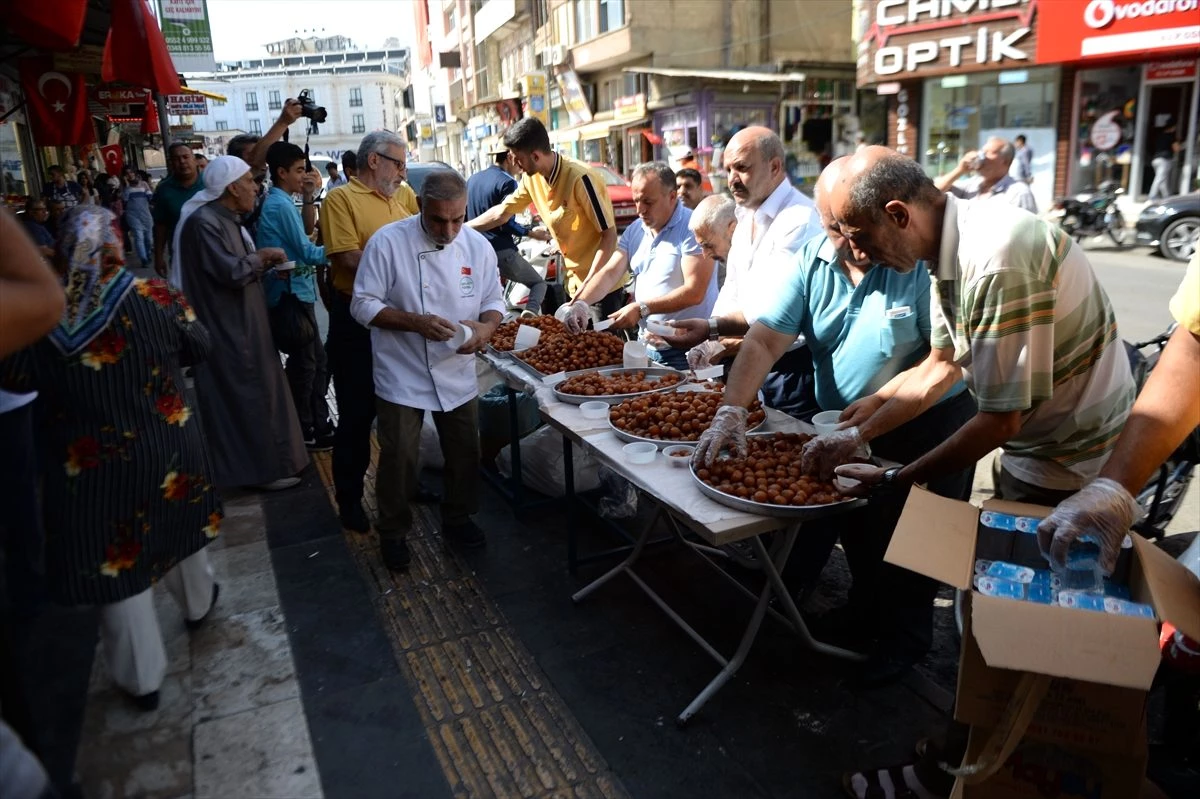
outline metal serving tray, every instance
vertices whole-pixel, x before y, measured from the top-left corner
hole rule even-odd
[[[737,510],[756,515],[780,518],[803,520],[811,520],[839,514],[866,505],[867,498],[850,498],[834,503],[820,505],[786,506],[763,503],[726,494],[705,483],[696,475],[694,467],[689,464],[689,469],[696,485],[703,494],[718,503]]]
[[[654,444],[660,448],[674,445],[695,446],[699,441],[687,441],[641,437],[615,427],[612,423],[611,410],[608,420],[609,428],[618,439],[631,443],[641,442]],[[747,430],[747,434],[752,434],[766,424],[765,418],[764,421]]]
[[[646,391],[623,394],[586,396],[564,393],[559,390],[560,383],[554,387],[554,396],[561,402],[577,405],[589,401],[603,401],[613,406],[631,398],[660,393],[671,393],[685,383],[686,375],[670,367],[651,367],[629,368],[621,366],[613,366],[581,370],[566,373],[564,380],[579,375],[593,373],[604,375],[628,372],[644,372],[648,378],[659,377],[670,374],[680,376],[680,382]]]

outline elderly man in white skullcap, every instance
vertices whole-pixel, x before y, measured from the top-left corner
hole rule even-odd
[[[267,248],[256,250],[239,217],[255,208],[256,187],[249,165],[232,155],[215,158],[204,171],[205,189],[185,204],[177,229],[172,273],[212,336],[213,346],[206,362],[196,365],[195,374],[199,406],[213,461],[214,484],[223,487],[252,486],[267,490],[290,488],[300,482],[296,475],[309,463],[302,433],[271,333],[267,306],[260,280],[264,272],[287,260],[283,249]]]

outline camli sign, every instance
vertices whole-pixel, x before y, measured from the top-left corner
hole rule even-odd
[[[864,18],[859,21],[864,34],[858,46],[858,84],[862,86],[890,80],[999,69],[1033,61],[1034,22],[1038,0],[867,0],[862,6]]]

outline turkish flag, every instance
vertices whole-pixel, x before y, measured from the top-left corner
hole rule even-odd
[[[88,108],[83,74],[54,71],[51,57],[21,59],[19,68],[23,94],[27,99],[26,114],[36,143],[41,146],[55,146],[88,144],[95,141],[95,130]]]
[[[146,135],[160,134],[161,128],[156,99],[151,91],[146,92],[145,108],[141,128],[141,134]]]
[[[145,0],[111,0],[111,25],[103,53],[102,77],[105,82],[120,82],[152,89],[161,94],[179,94],[181,89],[180,80],[160,29]]]
[[[124,166],[123,148],[118,144],[112,144],[100,148],[100,152],[104,160],[105,170],[108,175],[120,177]]]
[[[0,17],[4,27],[10,30],[24,43],[51,50],[69,50],[78,46],[86,17],[88,0],[56,0],[52,2],[32,2],[28,0],[0,0]]]

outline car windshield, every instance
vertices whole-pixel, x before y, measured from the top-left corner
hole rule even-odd
[[[628,185],[625,179],[607,166],[593,165],[593,167],[600,175],[604,181],[605,185],[610,186],[624,186]]]

